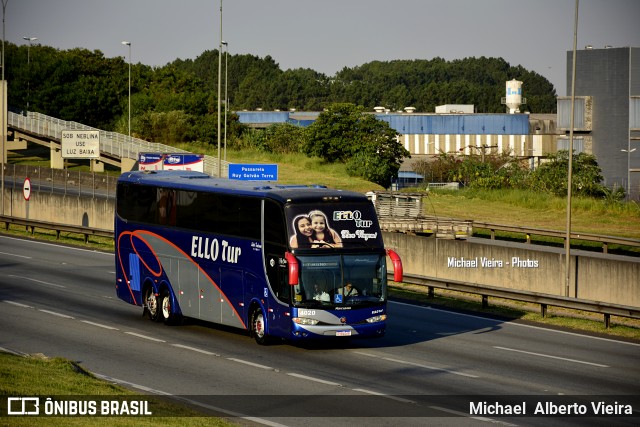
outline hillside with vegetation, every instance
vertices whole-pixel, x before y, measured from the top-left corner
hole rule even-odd
[[[502,113],[506,109],[500,102],[505,93],[505,82],[514,79],[522,80],[528,104],[523,106],[526,111],[534,113],[553,113],[556,109],[556,90],[546,78],[519,65],[511,65],[501,58],[473,57],[449,61],[439,58],[386,61],[375,61],[351,68],[345,67],[333,76],[302,68],[283,70],[270,55],[263,58],[248,54],[228,55],[223,62],[228,64],[228,72],[222,73],[230,111],[255,110],[275,110],[322,111],[334,103],[351,103],[372,112],[375,106],[383,106],[393,111],[411,106],[420,112],[434,112],[436,104],[474,104],[478,113]],[[19,46],[6,42],[5,51],[9,106],[15,110],[28,110],[106,130],[128,134],[129,102],[129,64],[125,57],[106,58],[100,50],[73,49],[61,50],[39,44]],[[195,59],[178,59],[161,67],[152,67],[139,63],[131,64],[131,131],[138,138],[168,144],[187,142],[216,143],[217,137],[218,50],[204,52]],[[229,114],[227,126],[229,144],[233,145],[245,131],[234,114]]]

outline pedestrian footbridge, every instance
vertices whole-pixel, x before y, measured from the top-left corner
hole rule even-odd
[[[45,146],[50,149],[51,168],[58,169],[64,168],[61,146],[62,132],[72,130],[86,130],[99,131],[100,137],[100,158],[91,159],[91,169],[95,172],[100,172],[104,170],[104,164],[108,164],[118,167],[124,172],[137,169],[137,164],[140,153],[152,152],[167,153],[188,153],[185,151],[171,146],[147,141],[118,133],[101,130],[75,122],[62,120],[35,112],[28,112],[24,114],[7,111],[7,141],[4,148],[3,163],[6,162],[6,151],[16,151],[26,149],[29,142]],[[228,176],[228,162],[222,160],[218,167],[218,159],[211,156],[205,156],[204,165],[204,171],[212,176],[218,176],[218,171],[222,177]]]

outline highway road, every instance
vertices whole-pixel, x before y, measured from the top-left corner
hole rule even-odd
[[[113,254],[9,237],[0,235],[0,348],[19,353],[35,353],[69,358],[99,376],[144,393],[170,394],[206,409],[238,416],[237,422],[273,425],[326,425],[328,416],[332,425],[481,425],[489,423],[508,425],[637,425],[640,420],[640,344],[449,312],[433,308],[390,302],[387,334],[384,338],[340,343],[295,346],[284,342],[261,348],[245,332],[192,321],[178,326],[165,326],[142,317],[142,310],[115,298]],[[585,417],[550,417],[548,411],[575,403],[574,409],[587,408],[589,414],[600,401],[617,401],[623,416]],[[494,411],[516,410],[525,403],[527,417],[503,416]],[[546,409],[536,413],[539,403]],[[631,407],[633,415],[623,413]]]

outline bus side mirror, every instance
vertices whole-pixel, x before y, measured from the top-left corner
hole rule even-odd
[[[299,266],[298,262],[296,258],[293,254],[289,252],[285,252],[285,257],[287,261],[288,265],[288,279],[289,285],[294,286],[299,284]]]
[[[402,262],[398,254],[394,251],[390,249],[386,249],[387,254],[392,262],[394,270],[394,282],[402,282],[403,278],[403,269]]]

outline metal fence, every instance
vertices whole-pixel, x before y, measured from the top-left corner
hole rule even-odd
[[[118,177],[100,173],[73,171],[37,166],[30,166],[10,164],[5,164],[4,168],[5,188],[17,188],[22,189],[25,179],[29,178],[32,192],[49,193],[57,193],[73,195],[82,194],[109,198],[115,197],[116,187]]]

